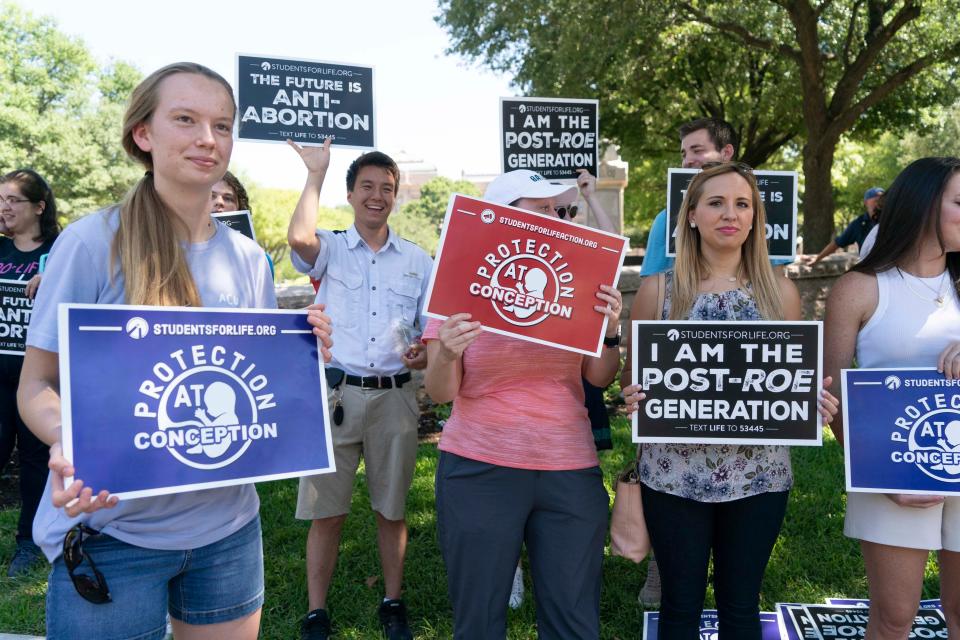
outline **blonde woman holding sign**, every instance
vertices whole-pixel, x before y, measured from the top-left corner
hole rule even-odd
[[[825,366],[838,382],[841,369],[852,367],[854,360],[863,368],[904,368],[937,367],[948,379],[960,379],[960,208],[960,157],[932,158],[915,160],[899,174],[886,194],[875,245],[859,264],[837,281],[827,300]],[[930,550],[938,550],[942,604],[951,638],[960,637],[960,497],[849,492],[843,533],[860,541],[867,576],[871,605],[866,637],[870,640],[907,639],[917,611]],[[839,418],[831,426],[842,443],[844,425]],[[877,437],[890,438],[890,433],[877,424]]]
[[[708,565],[712,551],[714,587],[721,634],[727,637],[760,639],[759,593],[765,568],[781,527],[792,482],[789,448],[781,446],[748,446],[685,444],[644,444],[638,461],[645,519],[659,566],[662,585],[659,634],[666,640],[697,637],[708,577]],[[631,320],[801,320],[799,296],[793,282],[775,275],[769,261],[765,237],[765,212],[751,168],[738,163],[709,164],[691,181],[678,218],[676,269],[644,280],[631,307]],[[630,411],[636,411],[645,397],[639,385],[628,385],[623,390]],[[836,413],[836,399],[825,393],[819,408],[827,421]],[[627,381],[631,365],[628,359],[623,380]]]
[[[109,496],[109,487],[85,487],[81,478],[65,486],[63,477],[75,475],[71,463],[62,456],[58,358],[57,305],[62,302],[217,307],[236,301],[239,307],[275,308],[276,300],[266,260],[258,245],[210,217],[210,188],[224,176],[231,154],[235,106],[230,85],[214,71],[193,63],[178,63],[162,68],[144,79],[132,94],[123,123],[123,147],[148,170],[121,203],[70,224],[54,246],[32,318],[18,402],[25,421],[38,438],[51,445],[48,486],[34,525],[34,537],[52,564],[47,593],[47,637],[51,639],[164,638],[168,610],[176,639],[257,638],[263,593],[262,556],[257,494],[252,484],[121,501]],[[316,309],[310,319],[324,344],[323,355],[329,359],[329,319]]]

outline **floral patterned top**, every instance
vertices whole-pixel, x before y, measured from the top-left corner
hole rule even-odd
[[[641,481],[651,489],[703,502],[724,502],[768,492],[788,491],[793,484],[789,448],[785,446],[756,446],[731,444],[715,445],[679,444],[643,444],[638,464]],[[754,300],[749,282],[744,287],[720,293],[703,293],[698,296],[688,316],[689,320],[719,321],[726,320],[762,320]],[[666,286],[662,320],[669,318],[672,270],[665,273]]]

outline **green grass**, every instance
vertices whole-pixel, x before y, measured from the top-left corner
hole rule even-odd
[[[782,534],[768,568],[761,602],[767,611],[778,601],[818,602],[827,597],[866,597],[866,582],[857,543],[842,536],[844,504],[842,453],[837,443],[828,435],[822,448],[795,447],[793,457],[796,481]],[[262,507],[267,597],[263,614],[262,638],[274,640],[296,638],[299,621],[306,609],[304,542],[308,525],[293,518],[298,484],[293,480],[259,485]],[[415,479],[408,503],[409,541],[404,592],[417,638],[440,639],[452,637],[451,610],[446,596],[445,575],[436,540],[433,481],[438,453],[433,445],[421,445]],[[345,527],[340,559],[328,603],[339,639],[379,638],[375,611],[383,595],[375,541],[375,526],[362,476],[362,466],[351,515]],[[603,639],[638,639],[643,615],[636,599],[646,570],[618,557],[605,560],[601,616]],[[46,573],[40,570],[25,580],[0,579],[0,632],[43,634],[43,603]],[[634,455],[626,422],[621,418],[614,423],[615,449],[601,455],[609,489],[613,477]],[[533,599],[529,596],[520,610],[509,614],[510,639],[536,639]],[[11,556],[17,511],[0,511],[0,559]],[[937,567],[932,555],[925,578],[924,597],[937,597],[939,591]],[[708,591],[707,607],[712,606],[712,591]]]

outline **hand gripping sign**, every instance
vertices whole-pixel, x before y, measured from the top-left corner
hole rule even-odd
[[[488,331],[588,355],[600,355],[607,317],[593,309],[601,302],[596,296],[600,284],[616,286],[629,239],[543,215],[455,194],[450,199],[425,303],[426,315],[442,319],[466,311]]]
[[[846,487],[851,492],[945,495],[960,495],[960,380],[949,380],[934,369],[850,369],[842,370]]]
[[[72,461],[78,477],[96,492],[104,488],[124,499],[331,472],[334,468],[325,383],[317,343],[303,311],[208,309],[106,305],[59,305],[62,438],[65,458]]]
[[[749,321],[634,321],[632,329],[632,379],[641,384],[646,397],[633,417],[634,442],[820,446],[822,437],[821,418],[818,407],[822,373],[822,326],[821,322]]]

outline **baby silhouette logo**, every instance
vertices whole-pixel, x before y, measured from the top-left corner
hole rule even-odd
[[[495,251],[487,253],[476,271],[477,280],[469,284],[469,294],[490,300],[497,314],[508,323],[522,327],[536,325],[551,317],[572,319],[573,307],[564,303],[564,299],[572,299],[574,295],[573,274],[562,254],[546,242],[530,239],[522,240],[516,239],[496,245]]]
[[[139,384],[139,394],[143,399],[134,405],[134,416],[148,421],[152,429],[138,432],[134,437],[134,445],[138,450],[165,449],[183,464],[198,469],[216,469],[228,466],[242,456],[256,441],[278,437],[277,422],[269,420],[269,410],[276,408],[273,394],[268,391],[269,380],[243,353],[220,346],[196,345],[188,351],[180,350],[171,353],[168,359],[155,363],[149,376]]]
[[[893,463],[914,465],[927,476],[943,482],[960,483],[960,395],[948,397],[940,393],[930,398],[925,397],[905,407],[903,414],[895,419],[894,424],[899,428],[891,434],[891,440],[900,447],[891,453]]]

